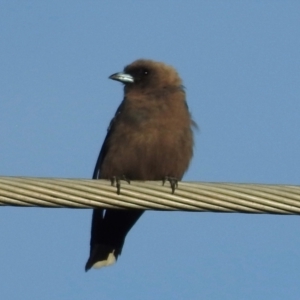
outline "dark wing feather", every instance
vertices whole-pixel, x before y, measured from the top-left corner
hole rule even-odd
[[[118,116],[121,112],[123,108],[123,105],[124,101],[122,101],[122,102],[119,106],[115,114],[115,115],[111,121],[107,130],[107,133],[100,151],[94,170],[92,179],[100,179],[100,172],[103,161],[108,151],[108,142],[109,138],[113,131],[114,123],[115,123]]]
[[[106,224],[109,220],[106,216],[107,212],[108,211],[100,208],[93,210],[92,223],[91,229],[90,252],[90,256],[86,264],[85,269],[86,271],[92,267],[95,262],[106,259],[108,255],[112,250],[109,242],[108,247],[106,244],[106,238],[105,233],[109,237],[114,235],[110,231],[109,227],[105,230]],[[93,179],[100,179],[101,175],[101,167],[107,153],[109,151],[108,142],[109,139],[114,130],[114,125],[118,117],[122,110],[123,106],[123,101],[119,106],[116,112],[114,117],[111,121],[109,126],[107,130],[107,133],[100,151],[94,170],[93,175]],[[120,240],[121,248],[124,241]],[[133,221],[131,226],[131,224],[128,225],[129,229],[134,223]],[[119,255],[116,253],[116,257]],[[115,220],[114,218],[111,219]]]

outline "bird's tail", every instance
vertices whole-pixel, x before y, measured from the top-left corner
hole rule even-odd
[[[91,268],[98,268],[111,265],[116,262],[117,258],[121,254],[125,238],[127,234],[132,227],[142,214],[144,210],[114,210],[108,209],[105,211],[102,209],[94,209],[93,213],[91,234],[90,251],[90,256],[86,264],[85,269],[87,271]]]

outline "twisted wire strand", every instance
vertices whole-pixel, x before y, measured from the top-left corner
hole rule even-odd
[[[133,181],[129,185],[126,181],[121,181],[121,194],[117,195],[116,188],[111,185],[109,180],[68,179],[46,178],[15,177],[0,177],[0,205],[19,206],[85,208],[101,208],[161,210],[199,211],[222,212],[259,213],[284,214],[300,214],[300,186],[284,185],[276,185],[221,183],[195,182],[180,182],[175,194],[171,194],[171,189],[167,183],[163,187],[161,181],[149,181],[145,182]]]

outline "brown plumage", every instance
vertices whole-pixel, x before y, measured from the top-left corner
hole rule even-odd
[[[174,184],[173,178],[180,180],[187,169],[193,154],[193,135],[192,128],[195,124],[191,118],[185,98],[185,94],[180,77],[174,68],[163,63],[148,60],[140,59],[125,67],[124,72],[112,74],[110,78],[124,83],[124,98],[111,122],[96,164],[93,179],[109,179],[146,180],[163,180],[168,177]],[[85,267],[86,271],[92,267],[106,266],[113,263],[121,253],[124,241],[127,233],[142,214],[143,210],[129,210],[95,209],[93,213],[90,248],[90,256]]]

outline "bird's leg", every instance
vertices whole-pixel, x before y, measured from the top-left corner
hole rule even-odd
[[[122,174],[121,179],[125,181],[129,184],[130,184],[130,179],[128,178],[124,175],[123,176]]]
[[[130,184],[130,180],[124,175],[120,176],[115,176],[111,177],[110,182],[111,180],[111,184],[113,187],[116,182],[117,192],[118,196],[120,194],[121,184],[121,180],[123,180],[127,182],[129,184]]]
[[[169,181],[171,187],[172,193],[173,195],[174,193],[176,188],[178,188],[178,179],[174,177],[166,176],[165,176],[163,180],[163,186],[167,180],[168,181]]]

